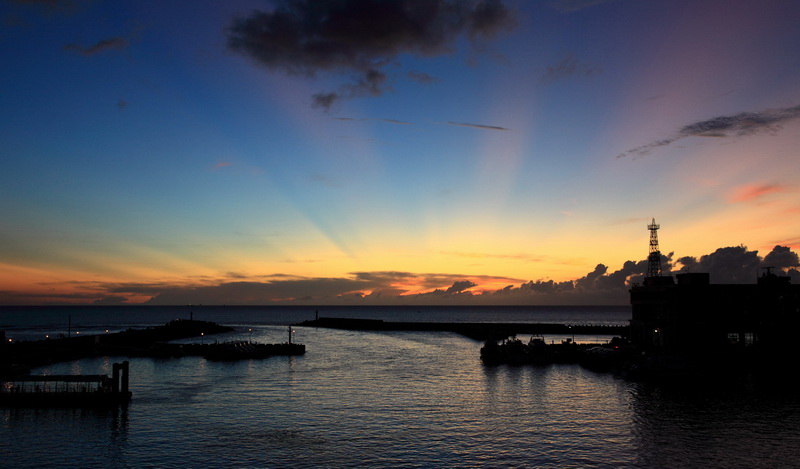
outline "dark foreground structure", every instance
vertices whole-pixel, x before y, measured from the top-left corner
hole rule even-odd
[[[129,389],[129,363],[125,362],[113,364],[113,373],[112,377],[105,375],[22,375],[6,378],[0,378],[0,406],[9,407],[108,407],[128,403],[131,398],[131,393]]]
[[[711,284],[708,273],[692,273],[646,278],[641,285],[634,285],[630,290],[632,310],[631,341],[642,353],[641,367],[646,370],[665,372],[680,370],[704,371],[723,370],[751,370],[768,368],[798,358],[796,335],[800,321],[800,285],[791,285],[789,277],[779,277],[767,269],[755,284]]]
[[[634,377],[668,378],[676,375],[707,376],[731,376],[767,373],[775,376],[774,370],[795,362],[800,356],[795,336],[800,328],[800,285],[792,285],[789,278],[776,275],[768,267],[755,284],[711,284],[709,273],[687,273],[662,276],[657,234],[660,227],[654,220],[648,227],[651,233],[647,275],[641,284],[634,284],[629,291],[632,313],[627,341],[614,339],[608,346],[585,347],[566,342],[559,345],[547,345],[533,339],[527,344],[513,337],[502,342],[488,341],[481,350],[481,358],[485,364],[547,363],[572,361]]]

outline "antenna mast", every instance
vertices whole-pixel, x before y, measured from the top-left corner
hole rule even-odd
[[[660,258],[661,256],[658,242],[657,231],[660,227],[660,225],[655,223],[654,217],[651,223],[647,227],[650,232],[649,254],[648,259],[648,268],[647,277],[658,277],[662,275]]]

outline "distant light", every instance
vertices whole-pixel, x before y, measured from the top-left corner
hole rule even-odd
[[[80,331],[76,331],[76,335],[79,335],[80,333]]]
[[[107,329],[106,328],[105,333],[108,333],[110,331]]]

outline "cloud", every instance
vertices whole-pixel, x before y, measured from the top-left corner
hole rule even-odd
[[[748,184],[736,188],[729,197],[728,199],[730,203],[739,203],[759,200],[770,194],[785,192],[788,187],[776,184],[761,184],[757,185],[753,184]]]
[[[445,123],[448,125],[473,128],[485,130],[506,131],[512,130],[504,127],[497,126],[478,124],[466,123],[462,123],[449,121]]]
[[[743,112],[738,114],[726,116],[720,116],[686,125],[677,131],[676,135],[633,148],[618,155],[617,158],[632,156],[646,156],[659,147],[670,145],[676,141],[690,137],[715,137],[719,138],[749,136],[757,134],[778,132],[784,123],[800,118],[800,105],[789,107],[758,112]]]
[[[439,273],[418,273],[399,271],[376,271],[354,272],[342,277],[307,277],[279,274],[253,276],[240,272],[225,272],[219,279],[195,278],[173,283],[126,283],[70,282],[60,285],[50,284],[46,292],[22,292],[0,289],[0,304],[120,304],[145,301],[149,304],[164,305],[197,304],[257,305],[278,304],[327,305],[393,305],[469,304],[498,305],[621,305],[629,303],[629,290],[634,283],[641,283],[648,267],[647,260],[628,260],[618,269],[612,271],[607,265],[600,263],[583,276],[572,280],[558,281],[542,279],[525,282],[504,277]],[[789,275],[794,283],[800,281],[800,257],[790,247],[777,245],[762,259],[757,252],[742,245],[721,248],[700,257],[685,256],[674,259],[674,253],[662,254],[661,262],[664,275],[692,272],[707,272],[714,284],[753,284],[765,267],[772,267],[779,275]],[[480,289],[480,283],[508,285],[496,290]]]
[[[796,267],[800,267],[800,259],[797,253],[792,252],[790,248],[785,246],[776,245],[771,252],[766,255],[763,260],[763,264],[766,266],[782,269]]]
[[[542,83],[549,84],[573,76],[581,76],[590,77],[602,73],[602,69],[598,66],[581,63],[570,53],[555,65],[547,68],[541,79]]]
[[[227,33],[228,48],[249,57],[271,70],[312,77],[320,73],[350,73],[354,78],[334,91],[319,93],[313,96],[313,105],[328,110],[339,100],[367,96],[378,96],[390,89],[384,68],[397,64],[401,55],[408,54],[423,57],[433,57],[452,53],[459,38],[465,37],[475,45],[515,26],[512,13],[501,0],[347,0],[320,2],[281,0],[271,12],[257,11],[234,20]],[[418,82],[428,76],[415,71],[411,78]]]
[[[477,284],[469,280],[463,280],[461,281],[457,281],[452,284],[445,292],[445,294],[454,294],[463,292],[473,287],[477,286]]]
[[[720,248],[710,254],[704,255],[697,259],[689,256],[679,259],[684,266],[675,273],[692,272],[706,272],[710,274],[711,283],[732,284],[740,283],[745,284],[754,283],[757,278],[761,261],[758,255],[758,251],[749,251],[745,245]]]
[[[83,46],[76,44],[69,44],[64,46],[64,50],[81,54],[85,56],[89,56],[110,50],[119,49],[124,49],[128,47],[129,43],[127,39],[120,37],[111,38],[102,40],[90,46]]]

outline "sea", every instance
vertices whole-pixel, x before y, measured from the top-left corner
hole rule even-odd
[[[785,363],[785,376],[752,376],[744,372],[719,379],[678,378],[658,382],[634,381],[610,373],[593,371],[575,364],[483,366],[478,356],[482,343],[450,332],[368,332],[291,326],[316,317],[343,317],[409,321],[456,322],[536,322],[626,325],[630,317],[630,307],[282,307],[196,306],[172,307],[144,306],[88,307],[0,307],[0,326],[8,340],[37,340],[47,336],[95,334],[160,325],[177,318],[213,321],[234,327],[235,332],[189,339],[198,342],[241,340],[275,343],[291,340],[307,345],[306,355],[225,362],[208,361],[200,357],[162,358],[96,357],[54,364],[33,370],[35,374],[111,374],[112,363],[129,360],[132,401],[126,406],[109,410],[61,408],[0,408],[0,467],[161,468],[561,468],[759,468],[800,467],[800,393],[792,383],[797,363]],[[575,336],[576,342],[602,343],[610,337]],[[544,337],[549,342],[566,338]]]

